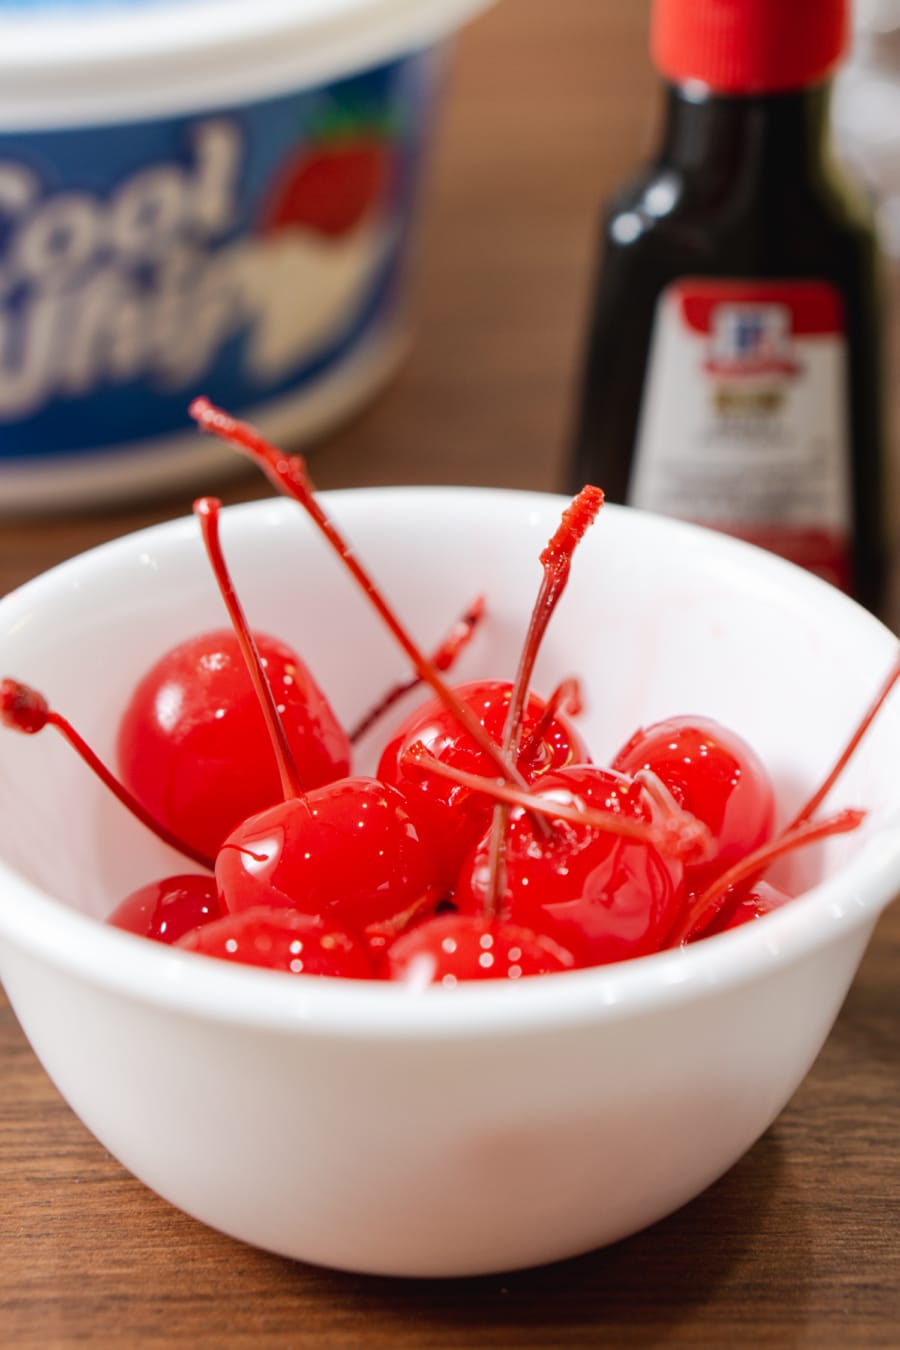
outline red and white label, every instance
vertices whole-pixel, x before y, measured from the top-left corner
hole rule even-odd
[[[641,508],[696,521],[759,544],[823,576],[846,591],[850,585],[851,512],[845,321],[840,295],[831,285],[818,282],[749,282],[687,278],[665,289],[658,302],[628,498]]]

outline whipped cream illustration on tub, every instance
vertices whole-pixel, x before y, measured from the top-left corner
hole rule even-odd
[[[275,237],[246,247],[238,268],[243,280],[241,297],[250,327],[246,361],[253,374],[262,380],[278,379],[333,340],[350,324],[376,272],[389,255],[397,238],[397,227],[378,220],[366,220],[338,238],[324,237],[301,225],[284,230]]]

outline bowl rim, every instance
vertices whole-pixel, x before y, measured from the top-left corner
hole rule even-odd
[[[409,1040],[519,1034],[639,1016],[743,986],[872,926],[900,889],[900,817],[892,830],[893,816],[840,869],[764,920],[706,939],[694,945],[603,966],[528,979],[516,986],[492,981],[421,989],[385,982],[298,976],[232,965],[128,934],[72,909],[0,861],[0,967],[6,964],[4,945],[113,995],[215,1023],[333,1037]],[[724,553],[737,565],[807,592],[812,603],[846,614],[848,605],[857,611],[855,622],[882,636],[886,654],[896,648],[896,639],[879,620],[822,580],[747,543],[680,520],[653,516],[654,526]],[[169,534],[175,539],[194,528],[193,517],[181,517],[126,534],[64,561],[0,599],[0,623],[85,566],[102,565],[104,557]],[[341,489],[320,494],[327,509],[348,498],[442,496],[502,498],[522,507],[564,504],[568,499],[556,494],[504,488],[404,486]],[[265,498],[224,508],[229,515],[278,519],[298,508],[282,498]],[[604,511],[650,519],[651,513],[610,505]]]

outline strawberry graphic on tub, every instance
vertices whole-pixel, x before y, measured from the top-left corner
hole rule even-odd
[[[328,120],[281,164],[260,211],[257,233],[262,245],[251,284],[259,317],[251,338],[246,359],[259,377],[276,378],[334,339],[351,319],[375,274],[395,244],[399,227],[395,207],[398,178],[398,137],[386,120],[349,112]]]

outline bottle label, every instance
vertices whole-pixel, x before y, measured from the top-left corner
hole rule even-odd
[[[752,282],[685,278],[667,288],[658,300],[628,496],[631,505],[711,526],[761,546],[815,572],[845,590],[850,590],[851,500],[845,319],[840,294],[830,284],[814,281]]]

